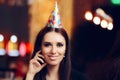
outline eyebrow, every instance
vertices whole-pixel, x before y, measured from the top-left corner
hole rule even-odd
[[[52,43],[49,41],[45,41],[42,43]],[[60,43],[65,44],[63,41],[59,42],[61,41],[55,43]]]

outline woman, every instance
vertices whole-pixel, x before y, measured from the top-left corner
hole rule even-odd
[[[52,11],[52,15],[51,15],[48,23],[45,28],[44,28],[38,33],[34,47],[33,56],[32,54],[32,59],[30,60],[29,67],[26,77],[26,80],[72,80],[83,80],[84,77],[81,75],[76,74],[76,72],[71,71],[71,67],[69,47],[69,40],[68,36],[66,32],[62,27],[61,23],[60,22],[60,17],[58,12],[57,3],[55,5],[54,11]]]
[[[42,29],[37,36],[32,57],[31,61],[30,59],[29,68],[26,76],[26,80],[72,80],[70,79],[75,80],[86,80],[84,76],[72,71],[72,74],[71,71],[71,67],[69,47],[69,41],[68,36],[64,29],[62,28],[56,28],[46,27]]]
[[[50,73],[50,71],[52,72],[52,69],[56,74],[60,74],[60,76],[59,75],[55,75],[57,78],[60,78],[60,79],[56,79],[56,80],[71,80],[69,79],[69,75],[70,75],[70,54],[69,53],[67,54],[68,51],[68,47],[69,47],[68,37],[66,33],[62,28],[51,28],[51,27],[45,27],[45,28],[39,32],[38,36],[37,35],[36,42],[35,42],[35,47],[34,47],[33,55],[31,61],[30,61],[30,66],[29,67],[28,73],[27,76],[29,76],[30,79],[26,79],[26,80],[34,80],[32,79],[34,75],[35,77],[34,79],[37,80],[37,77],[39,80],[45,80],[45,78],[47,78],[48,77],[48,74],[47,73]],[[30,73],[32,73],[33,76],[29,76]],[[55,79],[47,79],[47,80],[55,80]],[[56,69],[56,71],[53,70]],[[57,49],[56,51],[55,49]],[[39,64],[38,62],[40,62]],[[50,68],[51,70],[49,70]],[[30,77],[32,77],[31,79]],[[55,59],[58,58],[58,59]],[[64,78],[64,79],[61,79]],[[57,40],[59,40],[57,41]],[[52,42],[52,41],[54,41]],[[52,56],[52,55],[54,55]],[[44,58],[42,59],[42,58]],[[43,60],[43,59],[45,59]],[[59,59],[61,59],[59,60]],[[46,60],[44,61],[44,60]],[[42,64],[42,63],[44,63]],[[54,67],[52,68],[52,67]],[[46,50],[46,51],[45,50]],[[40,63],[41,63],[41,64]],[[37,73],[37,74],[36,74]],[[54,73],[53,73],[54,74]],[[35,74],[36,74],[36,75]],[[39,78],[40,77],[40,78]]]

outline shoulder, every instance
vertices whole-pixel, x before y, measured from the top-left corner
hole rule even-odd
[[[74,69],[72,69],[71,74],[71,79],[74,80],[88,80],[87,76],[84,74]]]

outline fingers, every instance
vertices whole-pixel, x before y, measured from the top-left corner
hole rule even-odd
[[[41,51],[38,51],[34,57],[30,60],[29,64],[29,68],[28,72],[31,73],[35,74],[43,69],[47,64],[44,59],[44,57],[41,53]]]
[[[45,63],[44,57],[41,53],[41,51],[38,51],[35,56],[34,59],[38,61],[41,65]]]
[[[41,65],[37,60],[33,59],[31,59],[29,63],[29,66],[28,73],[32,74],[31,73],[34,75],[43,69],[47,64],[45,63]]]

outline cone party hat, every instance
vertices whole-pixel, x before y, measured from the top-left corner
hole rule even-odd
[[[57,3],[56,1],[54,9],[51,14],[49,18],[48,23],[47,22],[48,27],[57,28],[62,28],[61,21],[60,20],[60,16]]]

